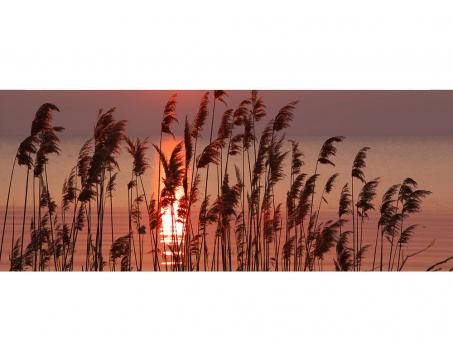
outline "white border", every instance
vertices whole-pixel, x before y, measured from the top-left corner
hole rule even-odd
[[[382,0],[378,1],[346,0],[293,1],[289,0],[257,1],[232,0],[226,1],[193,0],[151,1],[82,0],[63,3],[59,0],[24,1],[2,1],[0,16],[1,49],[0,64],[0,87],[4,89],[211,89],[220,87],[229,89],[450,89],[453,83],[452,20],[453,6],[450,0]]]
[[[447,361],[451,353],[452,323],[451,301],[453,296],[450,275],[446,273],[388,273],[376,274],[368,273],[324,273],[179,273],[106,273],[102,274],[84,273],[0,274],[0,283],[2,290],[0,338],[2,360],[59,361],[84,361],[88,360],[123,361],[161,360],[180,361],[286,361],[290,360],[381,361]]]

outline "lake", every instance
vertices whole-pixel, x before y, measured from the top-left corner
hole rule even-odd
[[[418,224],[412,239],[404,249],[406,255],[420,250],[434,240],[434,245],[427,251],[408,260],[404,270],[424,270],[432,264],[453,254],[453,136],[421,137],[355,137],[346,138],[338,147],[338,154],[333,160],[336,166],[321,165],[318,170],[320,174],[313,205],[318,205],[321,191],[326,179],[335,172],[339,173],[334,189],[327,198],[327,204],[323,204],[320,216],[320,222],[335,219],[338,206],[338,199],[341,188],[346,182],[350,182],[350,170],[353,159],[358,150],[364,146],[370,147],[365,170],[367,181],[380,176],[375,203],[377,210],[383,193],[391,184],[400,183],[406,176],[415,179],[421,189],[429,190],[433,193],[424,200],[421,213],[415,215],[409,219],[408,223]],[[68,138],[62,136],[61,156],[51,156],[48,167],[49,187],[52,196],[59,207],[63,182],[76,162],[79,149],[85,140],[80,138]],[[113,201],[114,238],[127,234],[128,230],[127,203],[127,184],[130,180],[132,160],[124,149],[118,160],[120,169]],[[7,225],[5,231],[5,241],[0,269],[8,271],[13,227],[12,218],[12,207],[14,207],[15,229],[16,238],[20,235],[26,173],[24,168],[16,167]],[[0,175],[0,214],[3,222],[10,170],[20,138],[0,138],[0,163],[2,171]],[[316,156],[326,137],[296,137],[305,156],[302,171],[309,174],[314,172]],[[362,270],[368,270],[371,265],[376,232],[377,212],[372,210],[364,224],[363,235],[364,244],[371,244],[364,261]],[[151,147],[148,151],[151,167],[144,176],[145,184],[149,185],[148,198],[157,184],[157,168],[158,160],[155,152]],[[286,175],[275,190],[276,202],[284,202],[289,184],[289,167],[287,161],[284,168]],[[86,255],[82,232],[76,252],[76,270],[81,270]],[[151,269],[151,242],[148,234],[144,234],[144,269]],[[230,184],[235,182],[233,162],[242,167],[242,157],[235,157],[230,165]],[[333,270],[333,255],[330,251],[323,262],[323,270]],[[111,242],[110,231],[104,242],[104,258],[107,258]],[[209,193],[216,191],[215,177],[211,177],[208,187]],[[177,140],[164,142],[164,151],[169,152]],[[32,217],[31,200],[28,206],[27,220]],[[110,230],[110,220],[108,216],[104,222],[106,230]],[[26,227],[25,240],[29,242],[29,227]],[[190,215],[197,215],[199,202]],[[204,183],[205,170],[201,170],[200,174]],[[200,143],[198,151],[206,144]],[[290,148],[289,142],[285,147],[289,152]],[[289,129],[286,138],[291,138]],[[215,167],[210,172],[215,174]]]

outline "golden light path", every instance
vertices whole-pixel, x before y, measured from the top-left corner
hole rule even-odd
[[[175,259],[179,260],[179,264],[182,262],[180,258],[182,254],[181,252],[183,237],[183,223],[177,221],[177,213],[179,202],[177,201],[170,207],[161,209],[162,215],[162,225],[160,233],[161,252],[164,258],[164,260],[160,263],[163,265],[173,265],[177,262]],[[179,187],[176,191],[176,199],[179,200],[183,195],[183,189]]]

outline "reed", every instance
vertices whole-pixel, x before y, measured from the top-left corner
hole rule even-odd
[[[391,185],[382,195],[378,195],[379,178],[367,180],[365,170],[369,147],[362,147],[353,159],[348,183],[342,184],[337,201],[332,199],[341,173],[326,171],[335,167],[335,158],[344,139],[341,135],[329,138],[321,145],[312,170],[308,170],[301,144],[293,140],[287,141],[285,133],[296,118],[296,100],[284,105],[273,115],[269,115],[263,97],[256,91],[230,109],[226,102],[227,92],[219,90],[202,94],[194,119],[186,116],[180,140],[169,152],[164,150],[165,135],[175,138],[178,131],[177,95],[173,94],[164,106],[158,139],[152,147],[148,137],[131,139],[126,134],[126,120],[115,120],[115,109],[99,111],[90,137],[82,146],[75,162],[63,184],[59,206],[51,195],[48,171],[50,155],[60,155],[59,134],[63,129],[52,124],[52,113],[60,110],[48,102],[39,108],[32,123],[31,132],[19,146],[11,168],[7,193],[0,248],[1,261],[8,223],[13,220],[9,270],[102,271],[162,270],[177,271],[319,271],[327,269],[339,271],[383,270],[402,271],[410,259],[428,250],[433,243],[413,253],[407,247],[419,226],[410,222],[411,216],[421,211],[423,201],[431,192],[419,188],[416,181],[408,177],[399,184]],[[25,184],[18,235],[15,230],[16,212],[9,213],[17,166],[25,167]],[[114,199],[121,192],[127,192],[127,231],[120,231],[116,224]],[[118,159],[124,145],[132,161],[127,185],[120,186]],[[363,231],[369,227],[371,214],[378,216],[375,234],[371,237]],[[334,216],[327,217],[327,210],[334,201],[336,210]],[[447,261],[441,261],[427,268],[433,270],[441,268]],[[26,221],[31,199],[33,213],[31,222]],[[153,185],[148,177],[153,173],[157,174],[157,185]],[[158,157],[157,167],[151,167],[150,156]],[[210,116],[210,126],[204,128]]]

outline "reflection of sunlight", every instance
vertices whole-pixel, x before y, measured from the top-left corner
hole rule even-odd
[[[178,218],[177,212],[179,205],[177,200],[173,205],[173,207],[169,207],[165,209],[161,208],[162,216],[162,226],[160,235],[160,239],[163,246],[162,255],[164,259],[161,264],[164,265],[173,265],[177,262],[171,259],[174,257],[182,255],[181,254],[179,247],[181,246],[183,239],[183,223],[177,222]],[[183,190],[181,187],[176,190],[176,198],[179,200],[183,195]],[[173,251],[168,249],[173,248]]]
[[[180,260],[179,262],[173,261],[163,261],[162,260],[161,265],[169,265],[182,264],[182,263]]]
[[[177,221],[178,217],[177,212],[179,204],[178,202],[175,202],[172,208],[170,206],[166,209],[162,209],[162,219],[161,238],[161,242],[168,244],[171,244],[176,241],[179,242],[182,240],[183,224]],[[178,199],[183,196],[183,192],[182,188],[178,188],[176,192],[176,198]],[[173,207],[173,216],[172,213],[172,209]]]
[[[167,250],[168,251],[162,251],[162,255],[171,256],[172,254],[172,252]]]

